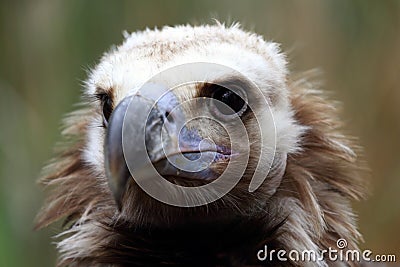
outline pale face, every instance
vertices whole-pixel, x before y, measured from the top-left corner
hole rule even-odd
[[[202,28],[183,27],[179,28],[166,28],[159,32],[149,31],[131,34],[121,46],[104,55],[100,63],[92,72],[87,83],[86,94],[99,99],[93,103],[94,114],[84,155],[87,162],[98,172],[106,174],[117,202],[122,205],[121,200],[127,180],[133,174],[125,169],[138,162],[137,158],[124,162],[121,145],[122,123],[124,115],[129,113],[133,119],[133,130],[142,127],[149,132],[144,138],[149,159],[163,177],[177,184],[187,185],[190,181],[192,186],[215,180],[226,170],[229,162],[236,166],[235,173],[241,173],[237,166],[242,166],[245,179],[240,183],[249,183],[263,152],[267,162],[259,165],[258,174],[266,178],[270,167],[278,166],[288,153],[296,151],[298,137],[303,129],[293,121],[286,85],[286,71],[284,55],[280,54],[276,44],[263,41],[260,37],[246,33],[236,28],[225,28],[220,25]],[[135,108],[129,109],[127,103],[139,95],[144,99],[151,99],[158,109],[150,111],[148,119],[138,120],[135,114],[140,114],[146,110],[146,101],[138,101]],[[125,139],[136,138],[133,133],[127,132]],[[176,157],[177,152],[184,154],[185,158]],[[184,160],[185,164],[180,165],[176,162]],[[279,181],[273,183],[275,188]],[[270,187],[267,191],[274,191]]]

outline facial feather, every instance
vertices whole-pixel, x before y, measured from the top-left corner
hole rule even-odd
[[[337,115],[337,107],[310,83],[307,76],[293,78],[286,68],[286,59],[277,44],[265,41],[258,35],[244,31],[237,25],[230,27],[218,24],[193,27],[188,25],[139,32],[128,35],[123,44],[107,52],[90,74],[85,89],[85,95],[91,97],[100,89],[112,95],[115,107],[126,97],[134,94],[152,76],[169,68],[187,63],[206,62],[224,65],[242,74],[256,85],[269,102],[274,119],[276,139],[276,157],[269,176],[256,192],[247,191],[250,179],[256,168],[261,150],[266,148],[260,146],[260,127],[269,132],[269,124],[257,122],[250,111],[243,120],[250,140],[250,160],[240,183],[220,200],[201,207],[187,208],[174,207],[161,203],[144,193],[131,178],[128,183],[124,197],[122,210],[118,210],[108,186],[104,166],[104,140],[107,128],[101,127],[102,119],[100,103],[83,102],[80,110],[71,114],[65,122],[63,134],[68,142],[60,148],[59,154],[45,170],[41,183],[50,188],[50,194],[38,216],[37,227],[41,228],[63,218],[71,226],[59,235],[60,266],[103,266],[111,263],[116,266],[170,263],[178,265],[201,262],[193,253],[196,243],[214,246],[209,250],[202,248],[205,264],[212,265],[245,265],[255,264],[255,251],[265,244],[286,249],[310,249],[316,251],[334,245],[338,238],[347,237],[350,249],[356,247],[361,236],[357,230],[350,202],[362,198],[365,190],[359,149],[349,137],[341,134],[342,125]],[[174,90],[180,102],[192,99],[202,94],[205,85],[234,74],[216,72],[206,76],[203,81]],[[192,123],[201,130],[199,134],[227,146],[225,134],[215,124],[200,120]],[[204,181],[180,180],[175,182],[187,186],[200,186]],[[343,264],[321,261],[314,266],[343,266]],[[175,76],[164,80],[165,87],[176,84]],[[219,173],[225,169],[226,161],[212,167]],[[261,114],[268,111],[260,106],[251,112]],[[192,242],[187,243],[186,236],[193,236]],[[238,244],[237,239],[245,240],[244,245]],[[174,248],[182,254],[171,253]],[[302,263],[288,262],[300,267]],[[171,241],[171,235],[180,242]],[[281,175],[276,174],[285,166]],[[251,87],[246,89],[251,96]],[[266,177],[269,170],[265,167]]]

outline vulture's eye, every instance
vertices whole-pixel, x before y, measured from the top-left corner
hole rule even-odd
[[[239,90],[236,92],[222,86],[217,85],[213,85],[213,92],[211,96],[216,101],[212,101],[212,111],[217,115],[223,119],[228,119],[234,115],[240,116],[244,113],[247,108],[246,99],[245,94]]]
[[[102,109],[103,121],[103,125],[106,127],[108,125],[108,121],[111,115],[112,111],[112,100],[109,95],[105,93],[102,93],[96,96],[101,100]]]

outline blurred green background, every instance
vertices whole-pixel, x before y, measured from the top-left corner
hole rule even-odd
[[[274,40],[283,44],[283,49],[289,53],[291,71],[302,71],[317,67],[323,71],[324,89],[334,92],[335,98],[344,102],[344,118],[347,122],[351,133],[360,137],[361,144],[365,147],[367,159],[372,170],[372,195],[368,200],[354,205],[359,214],[360,227],[366,241],[361,246],[377,253],[395,253],[400,257],[400,29],[400,1],[335,0],[331,1],[213,1],[85,1],[79,0],[57,1],[51,0],[23,1],[4,1],[0,2],[0,228],[0,266],[54,266],[56,253],[51,237],[57,230],[56,225],[39,232],[32,231],[34,217],[43,200],[43,193],[35,182],[44,163],[51,158],[53,144],[60,140],[59,127],[63,114],[74,109],[74,105],[79,99],[81,81],[85,79],[85,69],[94,65],[103,52],[112,45],[122,42],[122,30],[134,31],[149,27],[187,23],[212,23],[213,17],[227,22],[240,21],[244,27],[262,34],[269,40]]]

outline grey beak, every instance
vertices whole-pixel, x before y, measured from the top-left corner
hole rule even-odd
[[[126,190],[127,183],[131,176],[132,166],[135,170],[135,179],[154,179],[154,173],[150,169],[154,169],[162,176],[171,176],[189,179],[212,179],[216,177],[208,166],[216,159],[217,149],[216,145],[205,143],[195,130],[186,128],[184,114],[175,95],[158,84],[148,84],[140,93],[126,98],[120,102],[113,112],[109,120],[104,148],[105,158],[105,167],[108,183],[119,209],[121,209],[123,196]]]
[[[105,163],[105,169],[108,180],[109,187],[118,206],[121,210],[123,196],[126,189],[127,183],[131,176],[125,157],[124,152],[131,155],[139,153],[147,153],[149,160],[146,164],[136,159],[133,163],[136,168],[146,171],[147,163],[157,163],[166,157],[166,154],[173,154],[179,152],[178,138],[180,127],[184,122],[184,118],[183,113],[179,110],[171,111],[178,105],[178,101],[173,93],[166,90],[165,88],[155,84],[151,84],[146,86],[140,94],[128,97],[122,100],[113,111],[109,121],[104,147]],[[175,173],[177,168],[166,163],[167,167],[162,170],[171,172],[173,168]],[[138,144],[145,142],[146,151],[141,151]],[[124,142],[123,138],[127,139],[131,145],[124,147]]]
[[[129,170],[125,162],[123,151],[122,139],[123,121],[131,99],[130,97],[123,100],[115,109],[110,117],[104,146],[105,164],[105,170],[109,186],[119,209],[121,209],[122,203],[121,203],[127,182],[130,176]]]

